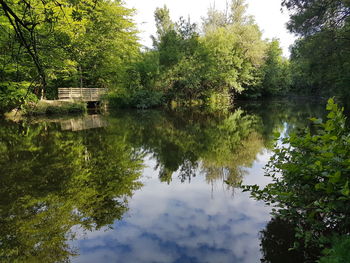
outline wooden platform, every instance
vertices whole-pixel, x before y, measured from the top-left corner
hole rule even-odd
[[[61,100],[78,100],[88,102],[95,102],[100,101],[102,96],[107,93],[107,89],[91,88],[58,88],[58,99]]]

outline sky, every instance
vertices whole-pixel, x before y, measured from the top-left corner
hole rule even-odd
[[[180,16],[186,18],[190,15],[191,21],[197,23],[201,23],[201,18],[205,16],[209,7],[215,3],[216,9],[224,9],[226,4],[226,0],[159,0],[125,0],[127,6],[131,8],[135,8],[137,11],[135,18],[138,28],[141,32],[140,35],[141,43],[147,47],[151,47],[152,43],[149,35],[154,35],[156,30],[154,20],[154,11],[157,7],[161,7],[165,5],[170,9],[172,20],[177,21]],[[256,21],[263,33],[263,37],[271,39],[276,38],[280,39],[285,56],[289,56],[289,46],[295,41],[295,36],[289,33],[286,28],[286,24],[289,18],[287,11],[281,12],[281,0],[246,0],[248,6],[248,14],[254,16]]]

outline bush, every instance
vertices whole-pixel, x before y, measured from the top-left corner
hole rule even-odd
[[[331,236],[335,234],[347,236],[350,232],[350,184],[350,137],[349,130],[346,125],[346,119],[341,108],[330,99],[327,106],[329,112],[326,123],[319,119],[312,119],[313,127],[294,134],[283,140],[283,147],[275,147],[275,153],[266,168],[266,174],[274,181],[261,190],[258,186],[243,186],[245,190],[250,190],[253,196],[259,200],[263,200],[268,204],[274,204],[273,214],[296,225],[296,238],[303,240],[305,247],[317,246],[322,247],[329,244]]]
[[[134,94],[131,99],[131,105],[137,108],[142,108],[142,109],[155,107],[163,104],[163,94],[160,92],[141,89]]]

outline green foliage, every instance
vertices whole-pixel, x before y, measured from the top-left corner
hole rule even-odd
[[[153,44],[156,46],[159,45],[159,41],[160,42],[162,37],[163,37],[168,33],[173,30],[175,26],[170,17],[170,10],[165,6],[162,8],[157,8],[154,13],[155,23],[156,21],[157,34],[158,38],[152,37],[154,42]]]
[[[25,103],[35,103],[37,100],[36,96],[28,90],[30,83],[23,82],[19,83],[16,83],[16,86],[11,83],[0,83],[0,113],[4,113],[9,111]]]
[[[283,5],[287,7],[292,13],[288,27],[290,31],[298,34],[302,37],[293,45],[291,57],[293,81],[293,87],[295,91],[306,93],[346,97],[349,93],[348,89],[350,82],[350,66],[349,62],[350,54],[350,39],[349,35],[350,19],[350,6],[349,1],[345,0],[328,1],[314,0],[310,1],[302,0],[284,0]]]
[[[349,262],[350,260],[350,240],[349,236],[344,236],[336,238],[332,241],[332,245],[330,249],[328,249],[323,253],[327,254],[317,262],[322,263],[342,263]]]
[[[262,68],[263,74],[264,76],[262,82],[262,90],[263,94],[268,95],[282,95],[286,93],[289,89],[291,85],[291,79],[289,65],[289,61],[282,56],[282,50],[279,45],[279,40],[273,40],[268,46],[267,54],[265,62]]]
[[[286,7],[290,10],[294,11],[288,24],[288,27],[292,32],[303,35],[312,35],[323,30],[338,28],[344,27],[344,22],[348,21],[350,4],[347,0],[322,1],[318,0],[283,0],[282,5]]]
[[[170,11],[167,7],[157,8],[154,15],[158,34],[153,37],[153,49],[141,51],[137,41],[135,25],[132,19],[134,10],[126,8],[122,2],[106,0],[68,1],[59,2],[51,0],[43,2],[38,0],[27,2],[10,0],[1,2],[0,20],[2,24],[0,32],[0,48],[5,51],[0,54],[3,69],[0,73],[0,82],[11,83],[13,87],[25,82],[34,82],[33,94],[50,99],[57,99],[57,88],[62,87],[108,88],[110,92],[111,105],[117,107],[135,107],[144,108],[157,106],[174,101],[189,104],[196,102],[207,103],[214,94],[228,94],[232,98],[239,93],[246,93],[250,96],[257,97],[265,94],[260,88],[264,75],[272,92],[280,92],[286,85],[279,76],[287,74],[287,62],[272,62],[264,68],[267,44],[261,38],[261,33],[253,18],[246,14],[247,5],[244,0],[233,0],[224,12],[211,8],[203,22],[202,30],[195,24],[181,18],[176,23],[170,19]],[[278,51],[273,60],[280,60]]]
[[[39,97],[44,96],[49,99],[57,98],[57,87],[85,87],[117,89],[129,82],[128,72],[130,65],[139,54],[139,45],[137,41],[135,25],[132,19],[134,10],[126,8],[120,1],[101,0],[95,1],[72,1],[64,0],[59,2],[55,1],[11,1],[0,1],[0,19],[1,23],[0,36],[0,45],[1,49],[0,60],[2,67],[0,71],[0,83],[9,83],[8,87],[15,88],[25,82],[32,82],[35,88],[33,92]]]
[[[108,98],[111,108],[136,108],[141,109],[152,108],[160,106],[164,104],[164,98],[163,93],[155,91],[143,89],[135,90],[132,94],[118,93],[120,94],[112,93]]]
[[[209,53],[209,58],[211,62],[209,66],[209,80],[216,89],[225,89],[234,94],[243,92],[245,86],[249,86],[256,78],[252,75],[253,71],[253,65],[251,60],[244,51],[246,47],[244,43],[240,42],[242,38],[244,42],[249,39],[239,34],[247,31],[243,29],[232,26],[227,26],[225,27],[221,27],[214,31],[209,32],[205,37],[204,41]],[[256,35],[258,40],[260,36]],[[253,32],[260,34],[258,32]]]
[[[130,105],[134,105],[136,108],[140,108],[142,109],[155,107],[163,104],[163,94],[160,92],[154,91],[144,90],[140,90],[135,92],[131,98]]]
[[[147,51],[142,53],[141,54],[139,60],[137,60],[134,64],[135,71],[137,75],[136,78],[139,77],[139,83],[143,88],[148,90],[152,90],[156,87],[157,83],[156,82],[159,76],[159,53],[155,51]],[[131,86],[130,89],[132,88]]]
[[[258,186],[244,186],[245,190],[251,190],[254,197],[263,200],[269,204],[274,204],[278,209],[273,212],[285,221],[292,222],[296,227],[296,237],[304,241],[305,247],[322,246],[332,234],[349,235],[350,225],[349,217],[350,211],[348,204],[350,197],[349,179],[348,175],[350,171],[349,161],[350,151],[350,135],[342,109],[330,99],[327,106],[329,113],[325,122],[320,119],[312,119],[313,124],[312,128],[292,134],[282,140],[283,146],[275,148],[275,153],[267,166],[267,175],[274,181],[261,190]]]
[[[221,11],[212,8],[208,10],[208,17],[204,19],[203,28],[204,34],[200,34],[200,30],[196,24],[191,23],[190,19],[186,20],[182,18],[175,24],[170,17],[170,11],[166,6],[156,9],[155,14],[157,33],[153,38],[154,49],[143,52],[132,71],[132,79],[138,79],[137,84],[125,89],[121,101],[129,100],[133,102],[134,90],[141,89],[153,92],[157,91],[163,93],[166,102],[176,101],[181,104],[191,104],[200,102],[205,104],[212,102],[211,97],[221,94],[227,98],[233,98],[235,94],[251,90],[261,83],[262,74],[260,69],[264,63],[264,58],[267,45],[261,38],[261,32],[251,17],[246,15],[246,3],[242,0],[232,0],[229,10]],[[120,98],[117,90],[113,96]],[[147,97],[146,102],[140,104],[149,105]],[[231,100],[226,100],[229,104]]]

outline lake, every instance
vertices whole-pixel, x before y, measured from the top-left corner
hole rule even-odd
[[[266,227],[271,220],[270,207],[253,199],[239,189],[239,183],[265,185],[270,181],[264,176],[264,167],[273,153],[274,138],[277,133],[282,137],[297,129],[308,126],[308,118],[324,116],[324,104],[296,98],[237,103],[232,110],[217,111],[200,109],[174,110],[118,111],[103,115],[92,114],[88,116],[23,120],[16,122],[1,120],[0,125],[0,262],[200,262],[296,262],[294,258],[279,248],[275,239],[282,238],[286,243],[291,242],[290,232],[278,227]]]

